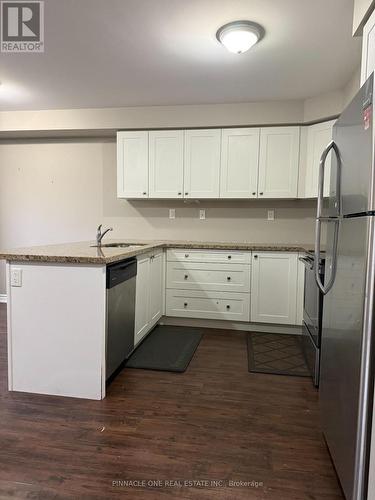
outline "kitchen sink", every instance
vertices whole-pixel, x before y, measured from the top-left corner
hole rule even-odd
[[[108,243],[106,244],[96,245],[92,245],[92,247],[103,248],[121,248],[136,247],[140,247],[145,246],[148,244],[132,243]]]

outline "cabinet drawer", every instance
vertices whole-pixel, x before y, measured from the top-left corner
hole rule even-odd
[[[166,294],[166,315],[171,316],[208,319],[217,319],[237,321],[249,321],[250,315],[250,294],[243,293],[213,292],[179,290],[169,289]]]
[[[167,288],[191,290],[198,290],[230,292],[250,292],[250,266],[242,264],[235,264],[180,262],[168,262],[167,269]]]
[[[199,262],[233,263],[246,264],[251,264],[251,252],[247,251],[247,252],[223,250],[203,250],[175,249],[169,249],[167,252],[167,260],[170,261]]]

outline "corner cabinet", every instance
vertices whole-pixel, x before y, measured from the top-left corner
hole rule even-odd
[[[207,129],[203,130],[185,130],[185,152],[184,175],[184,198],[219,198],[220,166],[221,138],[221,129]]]
[[[155,325],[163,314],[164,296],[164,252],[158,252],[160,253],[142,255],[137,258],[136,298],[135,326],[134,339],[135,345],[139,343],[143,338]]]
[[[266,252],[254,252],[252,256],[251,302],[251,322],[286,324],[292,325],[300,322],[300,313],[297,320],[298,257],[298,253]]]
[[[307,139],[305,164],[306,168],[305,175],[305,181],[304,198],[316,198],[318,193],[318,183],[320,159],[323,152],[326,147],[332,139],[332,130],[335,120],[320,123],[307,127]],[[326,162],[324,185],[324,195],[329,196],[330,170],[330,157]]]
[[[134,131],[130,132],[117,132],[117,196],[120,198],[148,198],[149,171],[148,146],[148,139],[149,133],[146,131]]]
[[[259,176],[258,191],[258,198],[297,198],[298,182],[299,158],[300,127],[270,127],[261,129],[260,140]]]
[[[374,11],[364,26],[363,31],[362,51],[361,74],[361,86],[365,83],[368,78],[375,69],[375,13]]]

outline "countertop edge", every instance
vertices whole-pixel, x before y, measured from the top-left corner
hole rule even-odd
[[[223,250],[279,252],[307,252],[312,250],[313,244],[310,245],[266,244],[236,243],[226,242],[176,242],[156,242],[133,250],[125,251],[121,254],[109,256],[86,256],[80,255],[74,256],[52,255],[43,254],[23,253],[13,253],[12,251],[0,253],[0,260],[5,260],[8,262],[43,263],[80,264],[99,265],[103,266],[151,252],[157,249],[168,249],[172,248],[181,249]]]

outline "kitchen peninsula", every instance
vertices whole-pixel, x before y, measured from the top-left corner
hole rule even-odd
[[[108,266],[135,257],[138,265],[135,322],[135,347],[164,315],[192,319],[237,321],[241,327],[264,322],[283,324],[291,330],[301,324],[303,278],[298,259],[299,255],[311,249],[313,245],[263,244],[235,242],[144,241],[107,241],[97,248],[94,242],[84,242],[26,248],[0,252],[0,259],[7,260],[8,332],[9,390],[102,400],[106,391],[106,322],[107,310],[106,275]],[[269,292],[266,287],[272,287],[271,303],[261,303]],[[282,309],[272,312],[276,302]],[[278,279],[283,286],[278,289]]]

